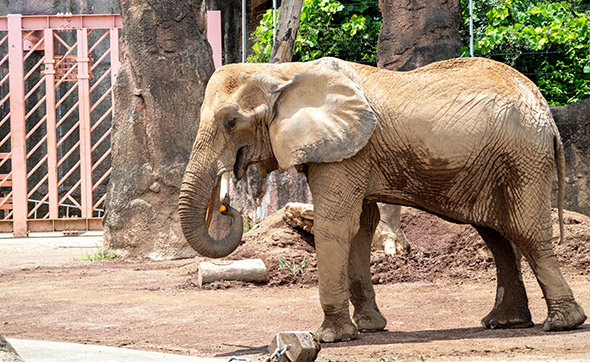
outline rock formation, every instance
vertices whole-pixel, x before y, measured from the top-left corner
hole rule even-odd
[[[0,362],[24,362],[24,361],[18,354],[14,349],[10,343],[1,335],[0,336]]]
[[[206,21],[203,0],[120,0],[123,22],[121,45],[122,65],[115,88],[115,105],[112,136],[112,168],[106,203],[107,212],[104,219],[105,246],[125,254],[156,259],[189,257],[196,255],[182,235],[177,210],[179,190],[199,123],[199,114],[205,87],[214,69],[210,47],[204,35]]]
[[[399,70],[403,71],[415,69],[435,61],[453,58],[458,56],[462,45],[458,32],[461,22],[460,0],[380,0],[379,4],[383,15],[383,21],[378,43],[378,66],[382,68]]]
[[[570,210],[590,215],[590,99],[586,99],[566,106],[560,107],[550,107],[560,132],[565,151],[566,163],[566,171],[567,181],[566,186],[565,207]],[[556,197],[556,191],[552,195]]]

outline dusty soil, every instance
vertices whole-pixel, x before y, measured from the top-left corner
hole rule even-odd
[[[31,246],[0,243],[0,333],[6,337],[99,344],[200,356],[226,358],[234,355],[257,359],[266,354],[266,347],[276,332],[287,330],[315,330],[321,322],[322,316],[317,290],[316,263],[312,238],[286,226],[279,214],[275,214],[246,235],[245,242],[231,258],[261,257],[269,270],[269,283],[261,285],[238,282],[217,282],[201,288],[196,287],[198,259],[159,261],[125,259],[85,262],[80,257],[98,250],[60,247],[53,245]],[[329,361],[430,360],[434,361],[515,360],[547,359],[560,360],[590,359],[590,323],[570,332],[543,332],[540,325],[545,318],[546,308],[540,290],[530,270],[525,267],[524,276],[535,327],[516,330],[486,330],[480,327],[480,319],[492,308],[495,292],[495,271],[490,253],[470,226],[452,224],[413,209],[403,209],[402,224],[413,248],[411,255],[392,257],[379,252],[373,252],[372,266],[378,304],[389,322],[385,332],[360,335],[356,341],[323,345],[319,361]],[[566,241],[554,245],[566,276],[579,302],[590,311],[590,219],[577,214],[566,213]]]

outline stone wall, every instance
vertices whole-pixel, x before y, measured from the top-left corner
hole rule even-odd
[[[552,107],[552,112],[560,132],[565,151],[566,163],[566,185],[565,208],[574,211],[586,214],[590,216],[590,99],[586,99],[569,105],[564,107]],[[555,199],[556,192],[553,193]]]

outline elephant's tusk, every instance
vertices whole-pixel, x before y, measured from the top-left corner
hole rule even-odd
[[[229,183],[230,173],[228,172],[224,172],[221,178],[220,185],[220,193],[219,198],[220,196],[220,201],[222,202],[227,198],[229,191]]]

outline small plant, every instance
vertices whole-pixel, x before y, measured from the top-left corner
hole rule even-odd
[[[290,260],[283,256],[279,261],[279,265],[280,269],[287,269],[293,273],[293,275],[299,275],[303,273],[303,271],[307,265],[307,261],[305,256],[299,265],[292,257]]]
[[[84,261],[91,261],[106,260],[113,259],[117,257],[115,252],[113,250],[109,250],[107,251],[100,251],[93,254],[88,254],[83,256],[82,259]]]

